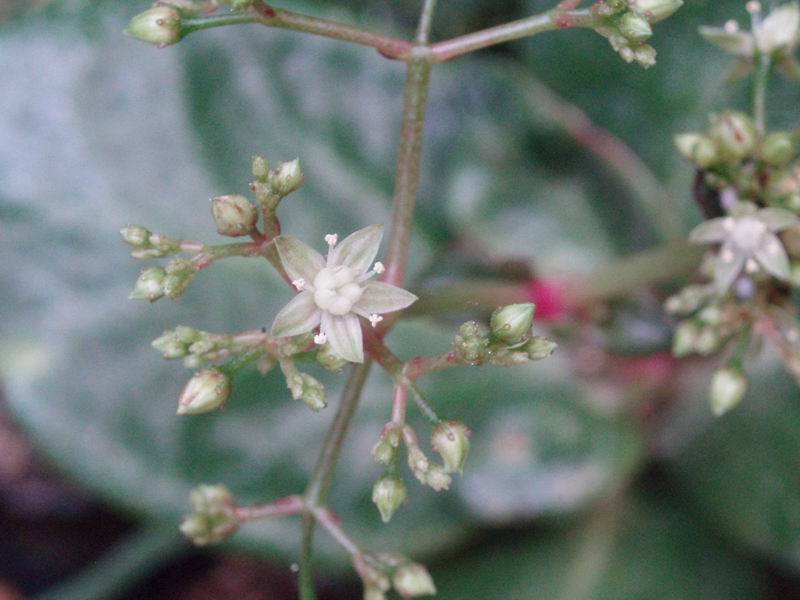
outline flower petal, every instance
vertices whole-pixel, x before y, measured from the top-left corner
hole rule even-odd
[[[782,280],[789,280],[791,275],[791,266],[786,252],[778,237],[773,234],[766,234],[763,241],[755,251],[754,255],[759,264],[767,271],[774,276]]]
[[[273,240],[280,256],[283,266],[291,280],[303,279],[310,284],[316,275],[325,265],[325,260],[319,253],[299,239],[286,235],[282,235]]]
[[[353,270],[357,275],[361,275],[369,269],[377,254],[383,234],[383,225],[371,225],[353,233],[332,249],[329,254],[328,266],[346,266]]]
[[[769,230],[773,232],[778,232],[793,226],[800,224],[800,218],[794,213],[785,209],[775,208],[765,208],[757,212],[757,218],[768,226]]]
[[[722,28],[702,26],[699,29],[700,34],[708,41],[720,48],[730,53],[741,56],[752,56],[754,52],[754,42],[753,37],[750,33],[737,31],[733,32],[729,32]]]
[[[724,294],[730,287],[741,272],[747,257],[742,253],[738,251],[733,243],[727,242],[722,248],[718,256],[715,268],[715,286],[717,293]],[[729,260],[724,260],[724,258],[729,258]]]
[[[753,30],[759,49],[767,54],[783,48],[790,47],[796,43],[797,38],[800,27],[800,8],[796,2],[792,2],[783,5],[771,11],[769,15]]]
[[[717,243],[722,241],[729,235],[729,231],[726,229],[725,224],[731,217],[722,217],[709,220],[702,223],[693,229],[689,236],[690,242],[702,244],[707,243]]]
[[[408,307],[417,300],[417,296],[401,288],[389,284],[378,282],[369,282],[364,285],[364,289],[361,297],[354,305],[354,310],[364,314],[367,318],[370,314],[382,314],[396,311]]]
[[[296,296],[279,312],[274,321],[271,330],[271,335],[275,337],[287,337],[311,331],[321,323],[321,312],[314,301],[313,293],[304,290]]]
[[[360,363],[364,361],[361,325],[357,316],[351,313],[343,316],[334,316],[327,312],[322,313],[321,330],[325,335],[333,353],[343,359],[351,362]]]

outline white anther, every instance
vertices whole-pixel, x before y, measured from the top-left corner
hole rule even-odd
[[[762,6],[760,2],[756,0],[752,0],[746,3],[746,8],[747,12],[752,15],[759,14],[762,10]]]
[[[731,250],[726,248],[721,251],[720,256],[721,260],[726,263],[734,262],[735,255]]]
[[[320,333],[314,336],[314,343],[318,345],[322,345],[326,343],[327,341],[327,337],[325,333]]]
[[[745,269],[747,273],[752,274],[757,273],[760,269],[760,268],[757,262],[751,258],[752,259],[748,259],[745,265]]]
[[[299,291],[302,291],[306,284],[306,282],[304,278],[299,278],[291,282],[294,287]]]
[[[383,274],[386,270],[386,268],[382,262],[378,261],[374,263],[373,269],[376,274]]]
[[[328,246],[332,247],[336,245],[338,241],[338,235],[336,234],[327,234],[324,239]]]
[[[377,326],[377,324],[384,320],[385,319],[381,316],[377,314],[370,314],[369,319],[370,323],[373,328]]]

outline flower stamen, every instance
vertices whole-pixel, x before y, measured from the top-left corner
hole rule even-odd
[[[326,334],[322,332],[320,332],[320,333],[314,336],[314,343],[318,345],[324,345],[327,341],[328,339]]]
[[[306,282],[304,278],[299,278],[297,279],[292,281],[291,283],[295,288],[297,291],[301,291],[305,288],[306,284]]]
[[[385,319],[381,316],[373,313],[369,317],[369,321],[371,325],[373,328],[377,326],[377,324],[384,320]]]

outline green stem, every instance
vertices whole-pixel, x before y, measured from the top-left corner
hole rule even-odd
[[[73,578],[55,588],[36,596],[33,600],[60,600],[69,599],[92,600],[104,600],[121,597],[126,589],[134,582],[144,577],[173,557],[189,548],[188,542],[175,529],[155,528],[141,529],[136,532],[113,548],[110,552],[95,562],[88,568]]]
[[[742,330],[739,335],[728,365],[739,371],[743,371],[746,355],[751,343],[753,334],[753,323],[748,323]]]
[[[550,11],[441,42],[431,45],[432,58],[434,62],[441,63],[478,50],[506,42],[553,30],[577,27],[592,28],[598,24],[596,17],[587,9],[566,11],[557,8]]]
[[[758,133],[762,136],[766,133],[766,99],[770,72],[772,64],[770,56],[764,53],[759,53],[757,57],[757,64],[753,87],[753,109],[755,122]]]
[[[182,20],[184,34],[200,30],[239,24],[260,24],[265,26],[291,30],[344,41],[374,48],[387,57],[399,59],[407,55],[413,47],[408,41],[364,30],[344,24],[271,7],[263,4],[259,8],[251,11],[231,12],[222,14],[193,17],[187,17]]]
[[[343,392],[340,403],[317,462],[304,494],[306,509],[303,521],[302,549],[299,580],[301,600],[316,600],[312,570],[313,538],[316,520],[313,511],[324,506],[332,476],[351,422],[357,408],[361,393],[371,366],[371,360],[367,359],[363,364],[354,366]]]

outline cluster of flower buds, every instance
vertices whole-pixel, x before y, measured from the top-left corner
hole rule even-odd
[[[193,512],[185,517],[180,527],[181,532],[195,544],[201,546],[219,543],[226,540],[238,530],[240,524],[236,512],[237,507],[233,497],[228,489],[220,485],[202,485],[191,491],[190,496]]]
[[[180,249],[180,241],[160,234],[155,234],[143,226],[137,225],[130,225],[120,229],[120,234],[124,242],[133,248],[131,255],[133,258],[142,260],[147,259],[160,258],[176,254]]]
[[[170,261],[165,268],[159,266],[149,267],[141,271],[132,291],[129,295],[129,299],[143,299],[153,302],[163,297],[167,297],[174,300],[179,298],[191,282],[197,272],[195,265],[189,260],[181,258],[177,258]]]
[[[415,431],[408,425],[400,425],[394,422],[387,423],[378,441],[372,449],[372,453],[376,461],[387,466],[387,473],[378,480],[373,489],[373,501],[379,509],[384,522],[388,522],[407,497],[407,489],[401,478],[396,473],[396,460],[401,443],[406,446],[408,467],[419,482],[437,491],[448,490],[452,482],[452,473],[462,474],[470,449],[469,437],[472,433],[463,423],[456,421],[447,421],[436,425],[431,436],[431,448],[441,456],[443,465],[432,463],[421,448]]]
[[[299,371],[292,359],[284,359],[280,361],[281,369],[285,377],[287,386],[294,400],[301,400],[310,408],[316,412],[322,410],[327,406],[325,388],[319,381],[310,375]]]
[[[264,209],[271,212],[275,211],[281,199],[300,188],[304,182],[304,176],[298,159],[279,163],[274,169],[270,169],[268,161],[263,157],[255,155],[252,159],[252,171],[255,181],[251,183],[251,189],[255,195],[258,202]]]
[[[469,365],[491,364],[496,366],[509,367],[543,359],[551,355],[558,345],[545,337],[533,335],[532,326],[535,310],[535,305],[529,303],[504,306],[498,309],[492,314],[489,329],[475,321],[469,321],[461,325],[454,340],[454,350],[457,358],[463,363]]]
[[[746,6],[752,17],[752,31],[743,31],[737,21],[730,20],[721,27],[701,27],[700,32],[707,40],[737,58],[728,79],[736,79],[747,76],[752,73],[759,58],[765,57],[775,64],[779,72],[791,80],[800,80],[800,65],[794,57],[794,53],[800,41],[800,7],[797,2],[792,1],[775,8],[765,17],[761,16],[762,8],[760,2],[749,1]]]
[[[719,300],[715,297],[712,286],[689,286],[677,295],[667,299],[666,310],[672,314],[684,316],[676,328],[673,340],[673,355],[679,358],[695,355],[707,356],[716,353],[744,325],[746,317],[735,302],[730,300]]]
[[[653,66],[656,60],[656,50],[646,42],[653,36],[652,25],[671,16],[683,5],[683,0],[602,0],[592,5],[593,14],[602,22],[595,30],[607,38],[615,51],[628,63],[636,62],[646,69]]]
[[[364,600],[386,600],[386,595],[393,585],[395,591],[404,599],[436,595],[436,589],[432,578],[424,566],[411,561],[402,555],[385,553],[375,554],[362,554],[355,555],[353,562],[354,568],[362,580],[364,587]]]

